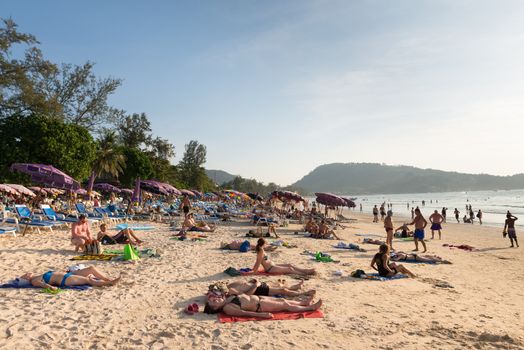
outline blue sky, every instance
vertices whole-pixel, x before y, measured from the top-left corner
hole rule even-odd
[[[36,35],[47,58],[53,61],[80,64],[88,60],[95,62],[96,75],[123,78],[124,84],[111,99],[111,104],[130,112],[145,112],[151,119],[154,133],[168,139],[176,146],[177,162],[188,140],[196,139],[208,147],[207,168],[221,169],[250,178],[287,185],[297,180],[319,165],[332,162],[378,162],[466,172],[506,175],[523,172],[524,120],[524,2],[507,0],[401,1],[175,1],[18,1],[0,3],[0,16],[13,18],[22,31]]]

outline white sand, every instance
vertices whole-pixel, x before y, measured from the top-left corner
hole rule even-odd
[[[229,266],[252,267],[255,254],[221,251],[218,243],[235,239],[252,227],[244,222],[223,226],[205,242],[183,242],[170,240],[167,224],[152,232],[138,232],[146,246],[163,250],[162,259],[142,259],[137,265],[118,262],[85,262],[98,267],[112,276],[125,273],[121,285],[104,288],[93,288],[87,291],[69,291],[56,295],[43,294],[33,289],[0,289],[0,349],[172,349],[190,347],[197,349],[375,349],[419,349],[423,348],[450,349],[467,348],[490,349],[524,349],[524,268],[523,248],[510,250],[508,240],[502,238],[501,229],[462,224],[448,224],[444,226],[443,239],[428,242],[429,251],[452,261],[453,265],[405,264],[420,277],[383,282],[348,279],[349,272],[359,268],[369,271],[369,263],[378,246],[361,245],[369,251],[364,253],[333,249],[335,241],[310,239],[294,235],[297,225],[279,230],[284,239],[300,246],[293,249],[281,248],[271,255],[274,262],[290,263],[318,269],[319,275],[305,282],[305,288],[318,290],[317,295],[324,300],[325,319],[306,319],[294,321],[269,321],[219,324],[214,316],[202,314],[187,316],[181,311],[189,302],[203,302],[203,294],[211,282],[228,278],[222,271]],[[50,269],[62,269],[74,263],[68,259],[73,255],[66,230],[52,234],[30,234],[23,237],[0,237],[0,281],[6,281],[27,271],[42,273]],[[371,217],[357,215],[359,221],[339,233],[345,241],[357,243],[360,238],[354,233],[374,233],[384,236],[382,224],[371,224]],[[342,263],[316,263],[300,253],[305,249],[327,251]],[[475,253],[442,247],[442,243],[469,244],[481,249]],[[413,242],[395,242],[396,249],[413,250]],[[446,281],[455,288],[435,287],[437,280]],[[345,275],[337,277],[332,274],[341,269]],[[290,284],[296,281],[287,277]]]

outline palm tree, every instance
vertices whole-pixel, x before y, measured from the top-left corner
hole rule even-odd
[[[98,148],[96,157],[93,163],[93,168],[88,187],[88,191],[91,191],[95,178],[105,174],[110,175],[118,179],[119,173],[120,175],[125,167],[125,156],[120,152],[118,148],[116,135],[114,131],[106,131],[98,141]]]

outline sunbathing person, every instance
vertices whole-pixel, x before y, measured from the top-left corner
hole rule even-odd
[[[214,232],[216,228],[215,225],[211,224],[207,224],[203,222],[199,222],[197,223],[194,218],[193,213],[188,213],[190,214],[187,214],[182,226],[182,230],[185,231],[207,232]]]
[[[241,245],[246,241],[240,240],[235,240],[230,243],[221,242],[220,248],[222,249],[229,250],[240,250]],[[272,251],[276,250],[279,246],[269,245],[271,246],[267,246],[266,250],[268,251]],[[255,250],[255,246],[250,244],[249,246],[249,250]]]
[[[299,290],[302,288],[303,282],[299,283],[288,288],[284,288],[280,283],[276,286],[271,286],[265,282],[261,282],[255,279],[253,279],[248,282],[237,281],[227,285],[229,295],[239,295],[241,294],[263,296],[274,296],[278,295],[292,297],[296,297],[305,295],[312,297],[316,294],[316,290],[303,291]]]
[[[395,237],[403,238],[412,237],[413,237],[413,232],[409,230],[408,225],[404,223],[403,225],[395,229]],[[401,231],[400,233],[397,231]]]
[[[386,243],[387,242],[376,239],[368,238],[364,238],[362,241],[362,243],[370,244],[381,245]]]
[[[97,240],[103,245],[124,244],[129,244],[138,245],[142,243],[142,241],[136,237],[133,230],[129,228],[124,229],[118,232],[115,236],[109,236],[106,230],[107,228],[106,224],[100,224],[100,230],[97,236]]]
[[[264,248],[266,242],[263,238],[259,238],[255,249],[257,256],[255,264],[253,268],[253,272],[258,272],[261,264],[265,273],[284,274],[312,275],[316,273],[315,269],[302,269],[290,264],[274,264],[265,253]]]
[[[408,253],[403,252],[391,252],[390,257],[392,261],[396,261],[417,262],[436,263],[449,264],[453,264],[449,261],[445,260],[438,256],[434,255],[419,255],[414,252]]]
[[[273,312],[304,312],[318,310],[322,305],[322,299],[311,305],[311,300],[295,301],[278,298],[241,294],[237,296],[212,295],[208,296],[208,300],[205,306],[204,312],[210,314],[217,313],[221,311],[230,316],[251,317],[257,317],[270,319],[273,318]]]
[[[402,265],[398,265],[395,263],[389,263],[390,255],[390,249],[388,245],[384,243],[380,246],[379,251],[373,258],[371,264],[372,268],[378,271],[379,275],[383,277],[391,277],[395,275],[400,272],[408,275],[408,276],[413,278],[416,277],[414,274]]]
[[[324,220],[322,220],[319,226],[319,229],[318,233],[317,238],[326,239],[330,238],[331,234],[334,238],[335,236],[335,239],[340,240],[340,239],[335,233],[333,229],[329,229],[331,228],[326,224]]]
[[[20,278],[29,282],[32,286],[44,288],[49,288],[56,291],[57,287],[62,288],[69,286],[73,286],[88,285],[98,287],[113,285],[120,281],[121,277],[111,279],[101,273],[94,266],[66,273],[63,272],[49,271],[39,275],[29,272],[20,277]]]

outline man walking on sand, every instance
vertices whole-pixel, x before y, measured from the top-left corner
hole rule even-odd
[[[415,210],[415,216],[414,220],[410,223],[407,225],[415,225],[414,238],[415,246],[415,250],[413,251],[418,251],[418,241],[420,241],[424,248],[424,249],[423,253],[427,251],[427,248],[424,239],[424,230],[427,225],[427,220],[423,217],[419,208],[418,208],[416,209]]]
[[[430,223],[432,224],[431,227],[432,239],[434,239],[434,231],[437,230],[439,234],[439,239],[441,239],[441,228],[442,230],[441,224],[444,220],[444,217],[435,210],[433,214],[429,217]]]
[[[457,223],[460,223],[459,216],[460,212],[456,207],[454,211],[455,218],[457,221]]]
[[[379,221],[378,218],[379,211],[378,210],[377,205],[375,205],[373,209],[373,218],[374,216],[373,222],[375,223]]]
[[[387,235],[386,240],[386,244],[389,246],[390,250],[393,250],[392,244],[393,236],[393,232],[394,228],[392,220],[392,216],[393,214],[392,210],[387,210],[387,215],[384,221],[384,227]]]

